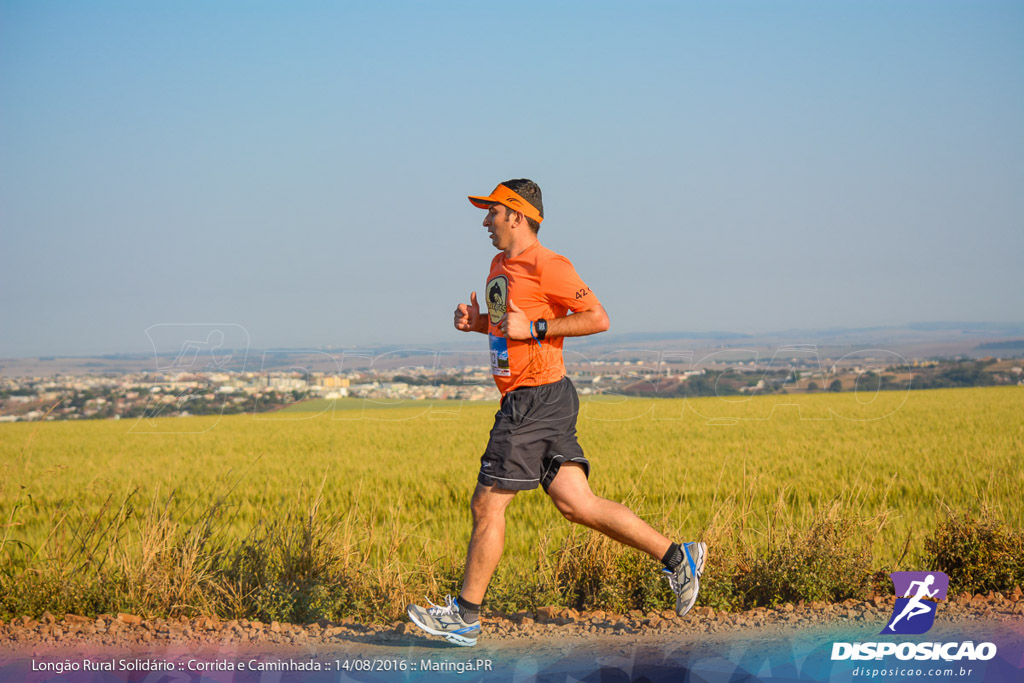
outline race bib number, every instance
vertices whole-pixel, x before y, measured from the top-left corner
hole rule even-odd
[[[499,376],[511,376],[509,361],[507,342],[507,338],[489,334],[490,355],[492,375]]]

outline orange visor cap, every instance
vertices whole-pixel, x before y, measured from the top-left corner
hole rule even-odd
[[[513,210],[522,213],[539,224],[544,220],[537,209],[518,194],[503,184],[499,184],[489,196],[468,196],[469,201],[478,208],[489,209],[494,203],[499,203]]]

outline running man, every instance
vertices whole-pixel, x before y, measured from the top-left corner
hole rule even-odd
[[[482,314],[475,290],[470,296],[470,304],[460,303],[454,313],[454,326],[461,331],[488,335],[492,374],[502,397],[482,460],[471,504],[473,523],[461,591],[457,598],[447,597],[444,605],[408,606],[408,616],[420,629],[459,645],[474,646],[480,631],[479,615],[485,592],[502,554],[505,534],[505,510],[517,493],[541,486],[564,517],[644,552],[663,563],[671,588],[677,597],[676,612],[684,616],[695,603],[707,553],[704,542],[677,544],[649,526],[624,505],[595,496],[588,484],[590,465],[576,439],[576,424],[579,402],[575,387],[565,373],[562,351],[564,337],[592,335],[609,329],[609,317],[591,289],[580,279],[569,260],[540,245],[537,235],[544,215],[540,188],[530,179],[515,179],[499,184],[489,196],[469,196],[470,203],[487,211],[483,223],[498,254],[493,258],[483,297],[488,310]]]
[[[909,597],[910,599],[903,610],[888,626],[889,630],[895,632],[894,625],[904,617],[906,617],[908,621],[915,616],[928,613],[933,610],[923,603],[922,599],[926,597],[933,598],[940,590],[929,591],[928,589],[935,581],[934,575],[930,574],[922,581],[916,581],[909,584],[905,598]],[[918,591],[911,598],[911,593],[915,591],[915,585]]]

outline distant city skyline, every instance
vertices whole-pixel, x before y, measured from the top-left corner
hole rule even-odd
[[[658,355],[664,352],[673,357],[683,350],[718,348],[771,347],[778,351],[795,345],[818,349],[827,354],[851,352],[855,349],[872,348],[896,352],[896,348],[938,345],[948,350],[938,353],[940,357],[987,350],[996,355],[1015,357],[1024,349],[1024,322],[1001,321],[925,321],[906,325],[775,330],[748,332],[723,330],[650,332],[638,331],[606,334],[569,340],[566,351],[583,359],[593,354],[624,353],[632,351]],[[263,346],[252,340],[241,326],[200,324],[155,326],[169,328],[167,333],[153,337],[146,349],[81,353],[34,354],[0,357],[13,362],[16,368],[19,361],[63,359],[144,359],[151,364],[157,356],[157,371],[185,350],[205,349],[216,354],[239,354],[250,362],[278,354],[322,353],[335,359],[380,358],[394,354],[415,353],[463,356],[476,353],[485,356],[488,350],[475,335],[456,335],[442,342],[353,344],[278,346]],[[190,330],[215,330],[236,328],[236,332],[211,344],[208,336],[192,334]],[[675,341],[683,344],[678,348],[671,346]]]
[[[451,328],[451,310],[483,286],[493,249],[466,194],[484,194],[507,177],[532,177],[545,191],[544,245],[567,255],[609,311],[613,334],[717,330],[758,334],[775,330],[889,326],[936,321],[1015,322],[1024,318],[1024,5],[1015,2],[697,3],[520,3],[512,16],[499,5],[262,3],[40,3],[7,0],[0,7],[0,357],[142,353],[151,349],[145,330],[160,324],[211,323],[239,325],[257,348],[464,344],[473,340]]]

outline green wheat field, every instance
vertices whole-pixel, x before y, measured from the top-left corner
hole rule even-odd
[[[300,404],[276,413],[139,420],[0,424],[0,587],[27,595],[0,605],[0,611],[134,609],[150,613],[207,611],[300,618],[364,613],[390,619],[401,612],[389,603],[421,597],[424,591],[456,591],[471,522],[468,504],[497,404],[446,402],[376,402],[352,400]],[[923,552],[923,541],[952,513],[985,511],[1015,530],[1024,524],[1024,390],[1011,387],[933,391],[784,395],[728,400],[713,398],[677,400],[586,397],[581,404],[579,440],[592,464],[591,483],[596,494],[623,502],[673,539],[709,541],[711,566],[734,567],[830,518],[842,518],[857,534],[874,570],[905,568]],[[509,509],[506,551],[489,597],[511,609],[562,596],[571,580],[580,604],[654,605],[666,599],[649,559],[610,546],[564,521],[539,489],[519,494]],[[652,574],[609,592],[579,582],[601,582],[600,572],[579,567],[578,554],[590,552],[602,571]],[[51,582],[79,581],[78,598],[56,598]],[[193,579],[174,577],[185,563]]]

